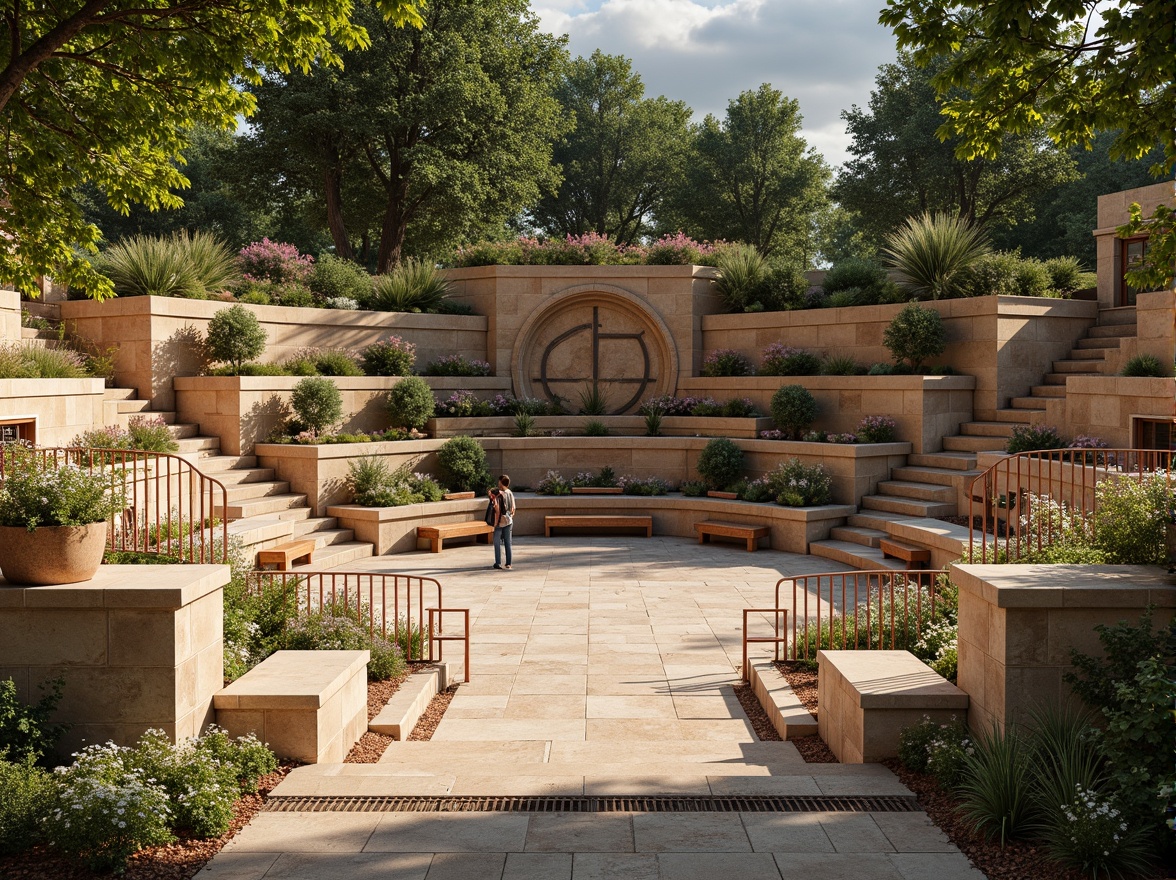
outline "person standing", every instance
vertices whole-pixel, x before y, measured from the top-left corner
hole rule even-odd
[[[497,499],[493,541],[495,562],[493,568],[512,570],[512,535],[513,519],[516,509],[514,496],[510,489],[510,479],[508,475],[502,475],[499,479],[497,489]],[[505,546],[505,566],[502,565],[502,550]]]

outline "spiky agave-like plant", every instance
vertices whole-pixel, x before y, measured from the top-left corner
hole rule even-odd
[[[883,252],[889,266],[898,272],[898,283],[920,298],[940,299],[954,295],[965,271],[991,248],[984,232],[961,218],[943,214],[924,213],[920,216],[909,218],[901,228],[891,235]]]

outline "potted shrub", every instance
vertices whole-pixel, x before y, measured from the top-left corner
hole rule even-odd
[[[0,569],[8,583],[35,585],[67,584],[91,580],[101,563],[107,540],[108,519],[125,505],[120,492],[113,490],[109,473],[88,473],[74,465],[40,457],[28,447],[15,446],[4,450],[3,484],[0,488]]]

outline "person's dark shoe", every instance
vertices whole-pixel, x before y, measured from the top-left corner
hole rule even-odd
[[[502,570],[502,566],[499,564],[495,564],[490,568],[497,570]]]

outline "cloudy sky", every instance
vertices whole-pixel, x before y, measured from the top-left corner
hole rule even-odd
[[[766,81],[800,102],[806,139],[835,166],[843,161],[848,140],[839,112],[855,103],[865,107],[879,65],[896,57],[892,32],[877,23],[877,15],[885,0],[532,0],[532,7],[548,31],[569,35],[571,54],[588,56],[594,49],[630,57],[645,83],[647,96],[662,95],[688,103],[700,118],[708,112],[722,117],[729,99]]]

